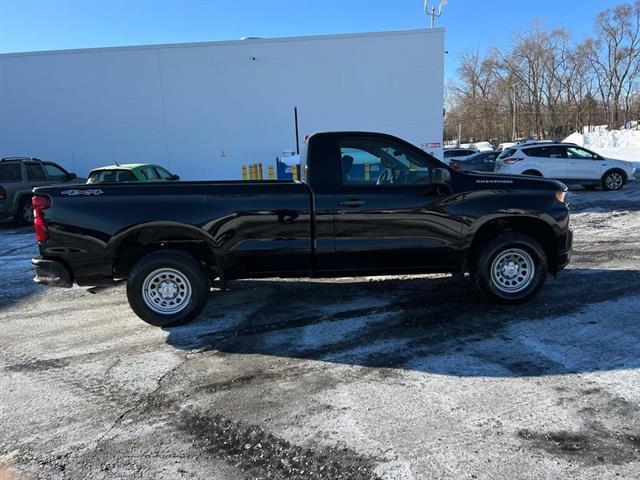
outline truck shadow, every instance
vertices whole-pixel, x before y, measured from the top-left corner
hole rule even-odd
[[[523,305],[507,306],[488,304],[476,296],[468,282],[459,284],[446,277],[434,278],[419,277],[353,281],[289,281],[259,280],[234,282],[231,289],[211,299],[200,320],[188,326],[168,330],[168,344],[184,350],[213,350],[235,354],[255,354],[313,360],[377,368],[403,369],[458,376],[523,376],[556,375],[640,367],[640,294],[640,270],[573,269],[563,272],[558,279],[551,279],[537,298]]]
[[[634,212],[640,210],[640,181],[636,180],[626,185],[619,191],[605,191],[600,189],[591,191],[583,189],[582,187],[571,187],[568,198],[569,205],[573,213],[598,213],[621,212]]]

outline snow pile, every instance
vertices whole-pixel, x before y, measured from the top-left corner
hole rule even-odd
[[[606,157],[630,161],[640,164],[640,130],[608,130],[600,129],[595,131],[582,134],[576,132],[567,137],[564,141],[583,146],[592,150]]]
[[[493,151],[494,149],[493,145],[489,142],[485,141],[481,142],[477,142],[473,144],[472,143],[472,147],[481,152],[486,151]]]

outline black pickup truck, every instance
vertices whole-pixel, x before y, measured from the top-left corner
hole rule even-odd
[[[572,241],[565,185],[556,181],[531,177],[457,172],[418,148],[390,135],[360,132],[332,132],[310,135],[302,153],[301,181],[227,181],[82,185],[35,188],[33,200],[36,236],[41,256],[33,259],[37,283],[67,287],[109,285],[126,278],[129,305],[141,319],[156,326],[176,326],[194,319],[205,306],[213,280],[263,277],[340,276],[450,272],[463,276],[468,271],[478,290],[491,299],[505,304],[527,301],[541,289],[548,274],[556,274],[569,263]]]

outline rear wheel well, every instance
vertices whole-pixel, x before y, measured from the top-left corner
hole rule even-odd
[[[468,260],[469,269],[473,269],[478,257],[481,253],[483,247],[487,245],[492,239],[506,232],[515,232],[527,235],[535,240],[541,245],[545,252],[551,273],[555,270],[555,252],[557,249],[556,238],[552,229],[547,223],[541,220],[529,218],[506,218],[491,221],[485,224],[476,232],[469,251]]]
[[[34,195],[31,193],[24,193],[19,195],[14,203],[16,211],[16,214],[20,213],[19,211],[21,206],[23,202],[27,201],[31,204],[31,197]]]
[[[190,255],[202,264],[209,273],[212,278],[216,277],[218,271],[215,257],[211,249],[204,240],[185,237],[174,237],[163,239],[162,238],[150,240],[145,239],[144,231],[127,236],[118,246],[113,257],[113,276],[117,279],[127,278],[130,272],[138,261],[150,253],[161,250],[174,250],[182,251]]]

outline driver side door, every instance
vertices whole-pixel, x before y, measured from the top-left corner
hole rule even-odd
[[[412,145],[374,136],[344,136],[338,140],[340,153],[341,181],[333,196],[335,249],[331,264],[336,270],[384,272],[414,272],[445,269],[456,265],[462,218],[461,205],[452,200],[450,195],[437,190],[431,183],[431,169],[443,166]]]

